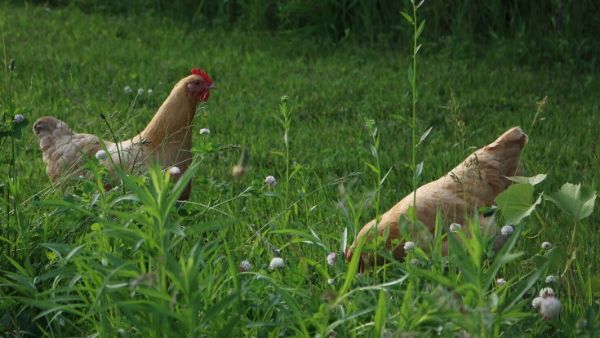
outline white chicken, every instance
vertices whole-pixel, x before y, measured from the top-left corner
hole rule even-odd
[[[492,205],[496,197],[512,183],[505,177],[509,176],[522,175],[522,166],[520,162],[520,154],[528,139],[527,135],[517,126],[507,131],[492,143],[477,150],[447,174],[418,188],[416,194],[416,218],[426,226],[430,232],[434,231],[437,210],[441,212],[445,224],[457,223],[464,224],[466,218],[476,212],[478,208]],[[406,215],[413,204],[415,195],[411,192],[382,216],[377,225],[377,236],[383,236],[387,233],[386,247],[393,250],[393,256],[397,259],[402,259],[405,254],[404,242],[398,225],[401,215]],[[353,251],[356,247],[358,240],[366,236],[366,240],[372,240],[377,220],[372,220],[363,227],[352,245],[347,250],[345,254],[347,260],[351,259]],[[361,259],[362,268],[370,266],[375,258],[368,254],[362,254]]]
[[[151,162],[155,161],[164,169],[175,165],[183,172],[188,168],[192,159],[191,147],[192,137],[191,125],[196,112],[197,104],[208,100],[213,83],[209,75],[201,69],[194,68],[189,75],[179,81],[144,130],[133,138],[118,143],[102,140],[96,135],[72,132],[66,123],[53,117],[41,117],[33,124],[33,130],[39,139],[47,174],[54,183],[63,176],[80,174],[86,157],[91,158],[95,156],[111,171],[116,166],[120,166],[127,171],[145,170]],[[189,196],[191,186],[188,186],[180,198],[185,199]],[[109,156],[96,156],[98,152],[102,155],[105,148]]]

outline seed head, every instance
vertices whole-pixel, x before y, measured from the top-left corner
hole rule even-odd
[[[415,243],[411,241],[406,241],[408,242],[405,242],[404,246],[404,250],[406,251],[410,251],[414,249],[416,247]]]
[[[334,285],[335,283],[335,279],[331,278],[330,277],[327,281],[328,284],[330,285]]]
[[[502,286],[506,283],[505,279],[501,278],[497,278],[499,279],[496,279],[496,282],[498,286]]]
[[[209,135],[210,133],[210,129],[208,128],[202,128],[202,130],[201,128],[199,132],[200,134],[201,135]]]
[[[137,93],[139,95],[143,95],[144,93],[144,92],[143,88],[138,88]]]
[[[126,86],[124,87],[124,91],[127,95],[128,94],[132,93],[133,90],[132,89],[130,86]]]
[[[547,250],[551,249],[552,248],[552,244],[550,242],[544,241],[541,245],[542,249]]]
[[[547,284],[554,283],[556,282],[557,278],[556,276],[552,275],[548,275],[545,279],[545,281]]]
[[[153,94],[153,88],[152,90],[151,88],[147,90],[147,95],[149,95],[149,96]]]

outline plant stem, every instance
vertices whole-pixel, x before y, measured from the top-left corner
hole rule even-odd
[[[413,225],[416,224],[416,193],[418,181],[417,173],[416,154],[417,139],[416,132],[416,114],[417,92],[416,84],[417,66],[417,56],[418,28],[417,9],[417,5],[414,0],[412,0],[413,18],[413,43],[412,66],[412,76],[410,80],[411,84],[412,102],[412,120],[411,124],[412,130],[412,157],[411,168],[413,172],[413,178],[412,182],[413,188]]]

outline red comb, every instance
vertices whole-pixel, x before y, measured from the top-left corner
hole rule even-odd
[[[191,70],[191,74],[199,76],[203,78],[205,82],[209,85],[212,84],[212,79],[206,72],[199,68],[194,68]]]

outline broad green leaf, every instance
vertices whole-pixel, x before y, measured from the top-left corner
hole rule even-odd
[[[530,177],[516,176],[508,177],[506,178],[513,182],[518,183],[530,184],[534,186],[542,182],[547,176],[546,174],[538,174],[538,175]]]
[[[580,220],[589,216],[592,212],[594,208],[596,196],[597,196],[596,192],[587,187],[583,187],[579,184],[565,183],[559,191],[554,193],[546,198],[551,201],[564,211],[572,215],[576,220]]]
[[[533,202],[533,185],[529,184],[521,183],[512,185],[506,190],[496,197],[495,201],[501,211],[505,223],[514,224],[518,224],[521,220],[530,215],[538,204],[541,203],[541,193],[535,202]]]

